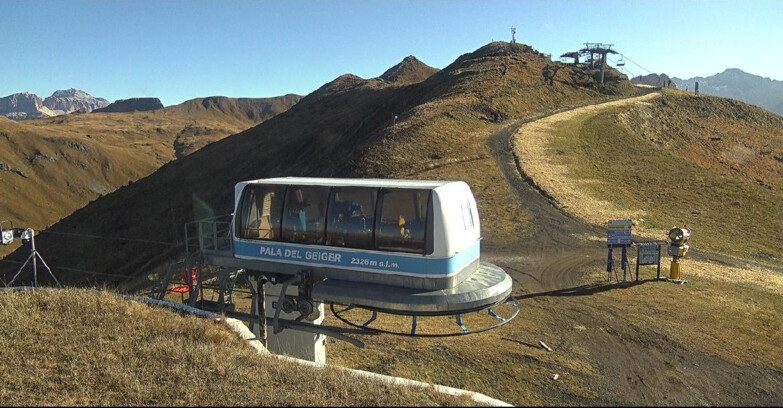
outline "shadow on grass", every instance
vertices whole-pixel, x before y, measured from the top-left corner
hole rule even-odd
[[[631,281],[609,282],[581,285],[576,287],[543,292],[526,294],[513,297],[517,300],[520,300],[532,298],[554,296],[588,296],[612,290],[625,289],[641,285],[650,282],[655,282],[659,279],[652,278],[638,281]]]

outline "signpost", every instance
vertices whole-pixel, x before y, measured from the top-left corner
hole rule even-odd
[[[628,268],[627,247],[633,244],[631,229],[633,224],[633,220],[610,220],[608,224],[608,233],[607,237],[608,253],[607,264],[608,280],[611,280],[611,274],[614,269],[613,251],[614,247],[620,247],[622,251],[621,265],[624,273],[623,280],[626,279]]]
[[[661,254],[661,243],[646,243],[644,244],[640,244],[637,248],[636,278],[637,282],[639,279],[639,265],[657,265],[657,279],[661,280],[661,266],[660,262]]]

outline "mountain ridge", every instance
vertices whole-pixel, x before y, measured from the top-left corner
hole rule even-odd
[[[43,229],[92,201],[154,172],[166,163],[186,156],[211,143],[254,126],[275,115],[283,112],[299,100],[295,97],[287,96],[278,101],[274,98],[266,98],[266,103],[253,108],[250,99],[244,102],[251,113],[227,110],[222,111],[210,105],[197,111],[174,107],[151,112],[107,113],[57,116],[29,121],[15,121],[0,116],[0,219],[11,219],[15,224],[25,224],[36,229]],[[19,206],[20,202],[33,204]],[[252,112],[259,112],[254,118]]]
[[[695,83],[699,82],[699,91],[704,94],[730,98],[756,105],[779,115],[783,116],[783,81],[774,80],[770,78],[748,73],[738,68],[730,68],[711,76],[703,77],[699,76],[688,79],[673,77],[672,81],[676,83],[679,89],[695,90]]]
[[[442,163],[459,163],[467,157],[479,157],[470,165],[482,168],[478,173],[450,175],[470,181],[477,174],[495,174],[493,183],[502,183],[503,177],[494,160],[488,157],[487,146],[489,134],[519,119],[571,105],[589,103],[613,95],[634,94],[638,91],[625,77],[614,71],[607,71],[607,85],[602,87],[594,77],[576,68],[555,63],[528,46],[496,42],[461,56],[448,67],[415,84],[399,86],[379,78],[365,80],[350,74],[342,75],[303,98],[286,112],[245,131],[208,145],[179,160],[168,162],[151,175],[104,196],[52,226],[52,231],[67,231],[96,236],[110,236],[121,230],[124,237],[148,237],[153,233],[160,241],[175,242],[181,240],[182,225],[203,214],[201,207],[216,215],[232,212],[233,186],[239,181],[278,176],[406,178],[413,174],[426,178],[424,172]],[[85,270],[112,270],[112,274],[127,275],[126,286],[141,280],[178,256],[179,246],[155,249],[140,243],[114,244],[103,240],[100,252],[87,240],[57,243],[57,236],[50,234],[41,236],[41,245],[47,245],[52,263]],[[510,212],[500,217],[489,217],[486,222],[488,243],[506,238],[493,233],[493,228],[508,223],[524,228],[523,215],[504,218],[516,213]],[[482,200],[510,201],[505,185],[481,190],[482,211],[489,211]],[[73,253],[95,253],[95,256],[74,258]],[[544,74],[553,67],[558,67],[553,78]]]
[[[83,91],[73,88],[65,90],[56,90],[51,96],[41,99],[38,95],[28,92],[22,92],[9,95],[0,99],[0,115],[15,120],[23,120],[45,118],[75,112],[81,112],[85,113],[109,105],[108,101],[102,98],[95,97]]]

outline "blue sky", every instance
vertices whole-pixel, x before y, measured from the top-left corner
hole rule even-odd
[[[203,96],[266,97],[292,93],[306,95],[344,72],[368,78],[377,76],[409,54],[432,66],[443,68],[460,56],[495,40],[510,41],[510,26],[517,27],[517,40],[556,57],[564,52],[579,49],[585,41],[611,43],[631,61],[624,67],[636,75],[649,71],[685,78],[710,75],[732,68],[783,81],[783,2],[775,1],[453,1],[108,1],[65,1],[0,1],[0,26],[4,35],[0,45],[0,96],[28,90],[44,98],[57,89],[75,88],[112,100],[141,96],[158,96],[166,106]]]

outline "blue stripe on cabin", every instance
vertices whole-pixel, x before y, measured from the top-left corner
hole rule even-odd
[[[324,267],[330,267],[346,269],[357,269],[384,272],[425,275],[437,275],[446,276],[454,274],[479,257],[480,251],[480,241],[476,241],[474,244],[450,258],[436,259],[422,255],[400,255],[378,251],[344,250],[321,246],[288,244],[283,244],[266,241],[234,241],[234,256],[241,258]]]

